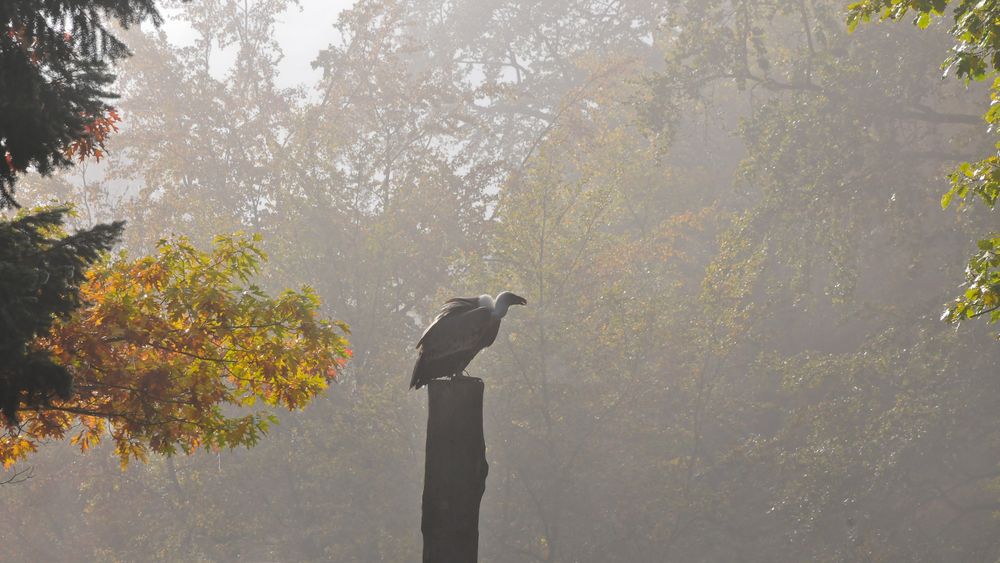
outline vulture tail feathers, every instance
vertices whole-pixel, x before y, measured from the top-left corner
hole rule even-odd
[[[427,371],[423,368],[425,363],[422,357],[417,360],[414,366],[409,387],[411,389],[418,389],[427,383],[426,375],[422,372]]]
[[[416,362],[411,376],[410,389],[417,389],[428,384],[432,380],[461,374],[478,350],[441,357],[428,357],[421,353]]]

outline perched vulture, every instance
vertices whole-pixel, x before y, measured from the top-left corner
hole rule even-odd
[[[424,332],[417,344],[418,356],[411,378],[410,388],[420,388],[434,379],[461,374],[478,352],[493,343],[497,335],[501,321],[511,305],[526,305],[526,299],[506,291],[499,294],[495,300],[488,295],[468,298],[454,298],[447,301],[432,323]]]

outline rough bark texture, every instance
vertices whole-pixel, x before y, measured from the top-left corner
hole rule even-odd
[[[424,487],[422,511],[423,561],[434,563],[474,563],[478,557],[478,525],[480,504],[488,471],[483,430],[483,403],[484,385],[481,379],[460,377],[453,380],[437,380],[430,382],[428,389],[429,399]]]

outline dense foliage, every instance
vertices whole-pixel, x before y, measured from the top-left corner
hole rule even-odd
[[[974,204],[958,214],[941,211],[946,176],[994,149],[980,115],[990,102],[989,84],[940,80],[939,63],[956,40],[941,17],[918,18],[919,26],[848,28],[847,18],[899,13],[900,2],[705,0],[361,1],[341,14],[315,64],[323,73],[315,89],[281,86],[276,22],[292,3],[284,0],[177,3],[177,20],[189,23],[196,39],[179,47],[158,32],[134,30],[126,37],[136,56],[121,65],[123,126],[101,171],[79,165],[72,176],[24,179],[18,193],[26,202],[56,196],[81,202],[81,221],[130,218],[125,240],[131,253],[154,252],[164,233],[181,231],[202,246],[221,230],[260,232],[271,260],[254,279],[269,289],[309,282],[327,313],[351,323],[354,357],[328,393],[251,450],[217,449],[236,427],[200,436],[181,423],[154,437],[179,449],[209,444],[211,452],[185,457],[157,457],[118,473],[121,448],[78,457],[68,448],[39,448],[29,483],[3,489],[10,503],[0,537],[13,560],[105,559],[397,561],[419,554],[419,515],[425,398],[406,389],[413,344],[442,298],[511,289],[530,301],[469,368],[485,381],[490,472],[481,515],[480,553],[484,561],[994,561],[1000,554],[995,512],[1000,510],[1000,388],[995,341],[976,326],[953,327],[938,318],[962,278],[967,253],[992,216]],[[125,261],[87,283],[120,283],[152,330],[164,334],[150,310],[174,311],[169,291],[143,299],[142,280]],[[219,365],[148,350],[188,382]],[[108,338],[109,355],[80,356],[96,365],[146,346],[136,335]],[[117,300],[96,300],[80,320],[114,317]],[[94,404],[142,410],[142,395],[128,394]],[[69,326],[66,341],[85,343],[94,329]],[[993,247],[982,247],[983,268],[995,268]],[[188,344],[215,355],[214,337]],[[122,502],[144,518],[123,520]],[[930,14],[936,3],[904,3]],[[244,398],[231,381],[222,392]],[[992,4],[955,2],[974,11]]]
[[[47,404],[52,397],[69,398],[72,393],[72,376],[63,365],[54,362],[49,351],[31,347],[34,340],[48,334],[55,319],[68,317],[81,303],[79,284],[84,281],[86,269],[114,244],[121,231],[122,223],[98,226],[69,236],[60,229],[69,210],[65,208],[51,208],[20,216],[10,221],[0,221],[0,344],[0,411],[8,425],[18,423],[18,411],[22,406],[35,407]]]
[[[16,205],[13,194],[18,173],[31,168],[43,174],[51,173],[54,167],[69,165],[73,157],[94,154],[99,158],[106,134],[119,118],[106,101],[115,96],[108,89],[115,76],[110,72],[110,65],[128,54],[128,49],[108,28],[111,18],[125,27],[149,20],[159,24],[160,18],[152,0],[7,0],[0,6],[0,112],[0,209]]]
[[[3,415],[0,461],[7,468],[37,449],[39,442],[72,434],[71,441],[86,450],[110,434],[124,468],[130,458],[147,459],[147,452],[166,454],[206,447],[254,445],[273,420],[266,412],[245,411],[257,401],[300,409],[330,382],[347,359],[346,325],[319,320],[317,296],[308,288],[272,299],[251,283],[263,254],[252,241],[217,236],[213,254],[199,252],[185,240],[158,243],[157,255],[129,264],[123,255],[88,272],[120,236],[124,221],[95,225],[91,202],[83,198],[87,227],[70,236],[61,229],[68,207],[51,208],[0,221],[0,316],[4,333],[0,342],[0,409]],[[162,23],[152,0],[15,0],[0,7],[0,208],[17,206],[13,194],[15,180],[31,180],[33,172],[46,176],[76,160],[85,171],[88,157],[100,162],[110,135],[119,131],[120,114],[108,105],[111,66],[130,54],[125,44],[107,28],[116,23],[124,28],[147,21]]]
[[[276,419],[266,411],[244,412],[258,401],[297,410],[328,386],[349,355],[344,336],[346,324],[333,325],[317,317],[318,300],[312,290],[286,291],[274,300],[249,281],[259,270],[262,252],[247,238],[218,237],[211,253],[200,252],[184,240],[160,242],[157,255],[129,262],[124,256],[89,271],[80,292],[85,306],[61,322],[35,344],[36,350],[56,354],[60,366],[72,368],[74,393],[63,390],[59,399],[36,407],[16,429],[10,428],[0,440],[0,462],[7,466],[36,450],[40,440],[67,437],[85,451],[110,435],[123,468],[131,458],[147,461],[149,452],[172,455],[179,450],[190,453],[199,447],[253,446]]]

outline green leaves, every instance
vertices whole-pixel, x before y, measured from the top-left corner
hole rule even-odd
[[[947,208],[955,197],[961,200],[960,209],[967,204],[967,197],[971,194],[978,196],[985,205],[992,209],[1000,195],[1000,171],[998,171],[998,156],[995,155],[974,163],[964,162],[953,172],[948,177],[951,187],[941,198],[942,208]]]
[[[942,320],[955,323],[968,319],[986,317],[990,324],[1000,321],[1000,235],[995,234],[988,238],[978,241],[979,252],[970,259],[966,271],[966,290],[943,313]]]
[[[952,71],[967,82],[972,80],[983,81],[1000,68],[1000,4],[995,0],[964,0],[957,3],[954,12],[954,24],[950,31],[955,40],[952,56],[944,62],[945,74]],[[970,258],[965,272],[967,289],[946,309],[941,318],[953,323],[988,315],[988,322],[993,323],[1000,319],[1000,273],[996,272],[1000,261],[997,254],[999,238],[992,236],[978,241],[979,252]],[[1000,152],[977,161],[961,163],[948,177],[950,188],[940,199],[941,207],[946,209],[957,197],[959,210],[966,206],[970,195],[977,196],[988,208],[993,209],[1000,195]],[[859,21],[868,21],[877,11],[882,19],[898,19],[912,8],[919,13],[914,22],[919,28],[927,28],[933,15],[940,15],[948,3],[946,0],[868,0],[851,4],[848,9],[848,28],[853,29]],[[1000,124],[1000,78],[992,83],[991,105],[983,118],[993,132]],[[1000,151],[1000,143],[995,147]]]
[[[864,0],[848,5],[847,23],[849,31],[853,32],[859,23],[868,22],[874,17],[884,20],[888,19],[899,20],[911,10],[917,11],[918,15],[914,19],[914,24],[923,29],[927,28],[931,22],[933,16],[939,16],[943,14],[949,0]]]

